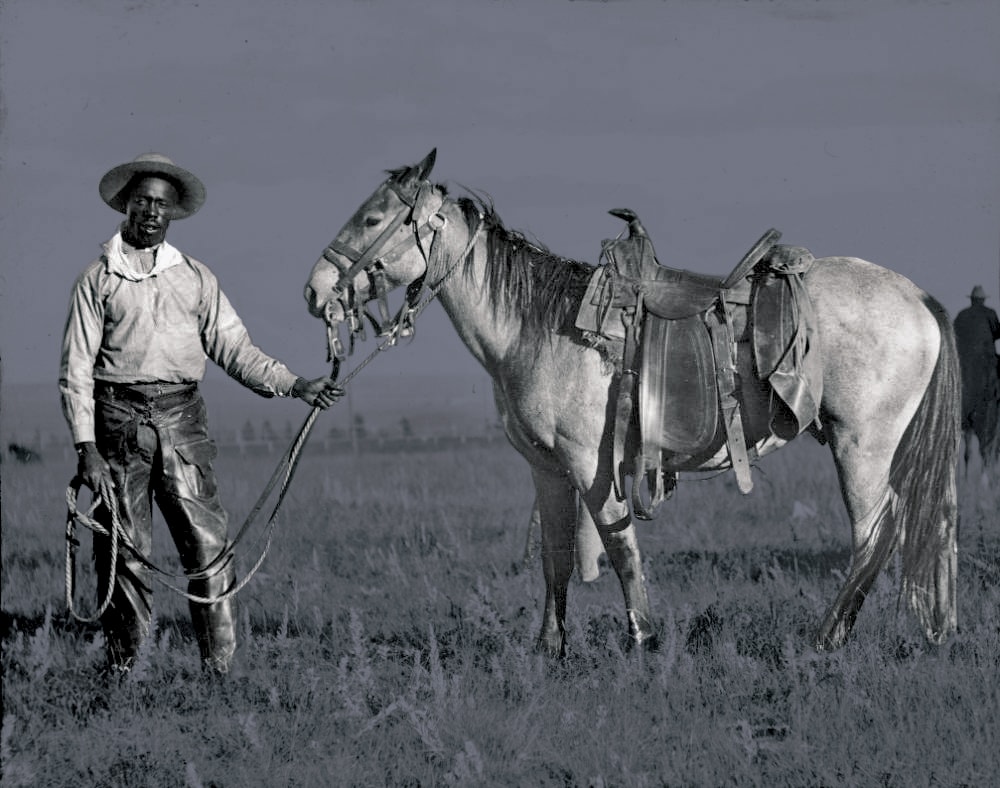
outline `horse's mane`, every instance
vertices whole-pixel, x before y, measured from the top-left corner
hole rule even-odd
[[[572,326],[589,280],[594,270],[593,266],[554,254],[539,242],[527,238],[523,232],[505,228],[489,198],[472,199],[463,197],[457,201],[469,226],[473,228],[481,215],[487,241],[486,294],[496,311],[519,313],[523,320],[522,340],[535,344],[556,330],[567,329]],[[465,275],[471,272],[473,255],[465,260]]]
[[[485,296],[491,301],[494,312],[517,313],[522,317],[521,341],[535,346],[556,331],[572,330],[579,306],[594,269],[592,265],[554,254],[536,239],[530,240],[523,232],[506,228],[497,213],[490,196],[466,189],[473,196],[456,199],[467,225],[472,228],[481,220],[487,243]],[[412,168],[401,167],[385,171],[390,178],[400,179]],[[473,254],[464,261],[463,275],[470,276],[473,269]],[[449,193],[446,185],[439,183],[434,185],[445,197]]]

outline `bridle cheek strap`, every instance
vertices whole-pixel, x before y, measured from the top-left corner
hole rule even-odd
[[[385,257],[379,254],[383,247],[402,225],[416,222],[417,226],[423,226],[426,222],[422,214],[426,207],[428,196],[433,193],[433,188],[428,181],[422,181],[413,197],[393,182],[386,184],[410,210],[401,210],[387,227],[362,253],[334,239],[323,252],[323,257],[337,268],[344,278],[352,279],[374,261]],[[345,267],[338,257],[334,256],[331,252],[345,257],[353,263],[350,267]]]
[[[412,242],[419,250],[424,260],[424,271],[407,286],[402,305],[396,315],[389,323],[389,327],[382,326],[377,329],[381,337],[396,332],[398,336],[411,337],[415,334],[414,317],[419,300],[423,292],[430,260],[434,250],[438,231],[444,227],[446,220],[438,211],[444,201],[433,212],[429,214],[426,221],[420,225],[414,224],[414,231],[411,237]],[[401,249],[405,244],[400,243],[376,264],[380,269],[382,264],[395,261],[402,253]],[[385,307],[384,313],[388,311],[385,295],[375,290],[375,297],[378,298],[380,311]],[[377,284],[374,278],[370,276],[370,281]],[[430,238],[430,246],[425,245]]]
[[[401,226],[409,223],[412,211],[401,211],[393,220],[363,253],[334,240],[323,252],[323,257],[337,268],[344,280],[350,281],[378,257],[382,248]],[[339,259],[330,252],[346,257],[353,264],[346,269]]]

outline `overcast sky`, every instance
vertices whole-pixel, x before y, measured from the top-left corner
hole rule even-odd
[[[3,124],[0,133],[0,321],[4,383],[56,382],[68,291],[121,219],[98,197],[97,184],[104,171],[145,151],[162,152],[203,178],[209,197],[200,214],[171,226],[169,241],[212,267],[258,344],[304,376],[326,372],[324,328],[306,313],[301,291],[313,261],[387,169],[416,161],[437,146],[436,179],[489,192],[507,226],[527,231],[561,254],[595,262],[601,241],[622,229],[606,210],[623,205],[639,211],[666,265],[724,274],[769,226],[819,255],[857,255],[900,271],[939,298],[953,314],[967,304],[972,285],[983,283],[995,307],[1000,301],[1000,6],[996,0],[621,0],[446,0],[143,2],[5,0],[0,7]],[[414,344],[385,355],[374,374],[476,370],[438,307],[424,313]]]

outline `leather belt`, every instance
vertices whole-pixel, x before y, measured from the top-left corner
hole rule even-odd
[[[95,399],[106,401],[120,401],[142,406],[148,406],[165,409],[189,400],[198,390],[197,382],[177,383],[155,382],[126,384],[101,381],[95,381]]]

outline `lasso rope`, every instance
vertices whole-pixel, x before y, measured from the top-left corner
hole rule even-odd
[[[86,623],[96,622],[110,605],[115,585],[115,566],[117,562],[119,536],[123,534],[118,517],[117,506],[111,507],[112,525],[110,533],[89,517],[103,499],[115,501],[109,484],[105,479],[98,497],[86,515],[79,513],[76,509],[76,498],[83,480],[77,477],[70,484],[67,490],[67,499],[68,511],[66,529],[66,587],[65,598],[69,613],[77,620]],[[105,597],[92,617],[85,617],[76,611],[73,600],[75,583],[75,554],[79,543],[75,537],[75,525],[78,519],[86,524],[94,530],[110,537],[110,549],[112,570]]]
[[[179,575],[166,572],[153,564],[137,550],[121,526],[116,497],[108,479],[103,482],[90,509],[86,513],[78,511],[77,500],[82,482],[79,477],[73,478],[66,492],[67,505],[65,594],[68,612],[78,621],[89,623],[99,620],[110,605],[116,583],[119,542],[143,564],[160,584],[195,603],[210,605],[225,601],[243,589],[263,564],[271,545],[277,516],[298,465],[302,450],[321,408],[314,405],[296,436],[282,457],[264,490],[227,549],[206,566]],[[264,530],[265,543],[257,560],[244,578],[219,595],[208,597],[192,594],[166,581],[161,577],[185,577],[190,580],[210,578],[222,572],[234,560],[234,550],[256,518],[283,473],[284,478],[275,504]],[[78,522],[97,534],[110,538],[111,561],[107,592],[93,616],[85,617],[77,612],[73,600],[75,593],[75,554],[79,545],[74,528]],[[468,256],[480,234],[482,223],[481,219],[462,254],[458,256],[437,284],[429,288],[427,297],[411,311],[410,324],[430,304],[460,262]],[[387,338],[382,342],[339,383],[342,389],[380,353],[398,343],[403,321],[397,319]],[[91,516],[102,502],[111,515],[110,529],[103,526]],[[339,370],[339,359],[335,359],[332,376],[335,381]]]

